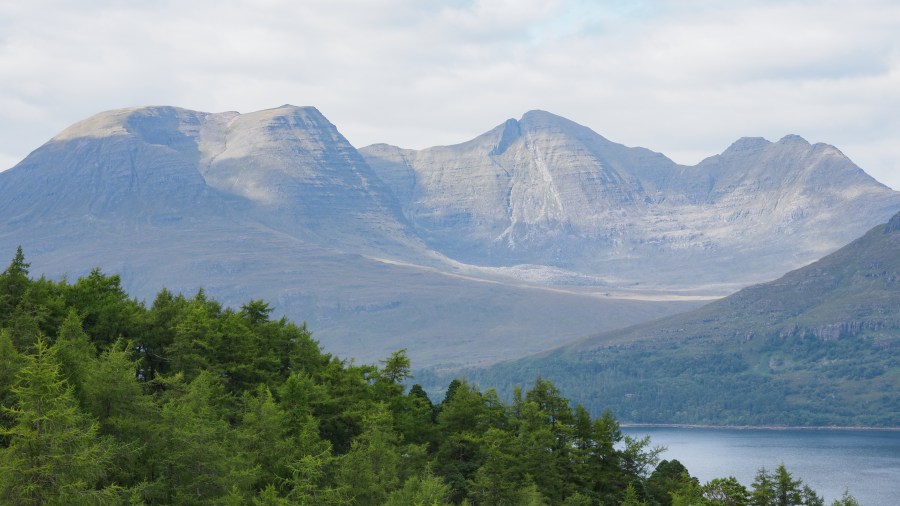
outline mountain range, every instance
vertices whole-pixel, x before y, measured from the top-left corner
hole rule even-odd
[[[237,306],[254,297],[269,300],[279,313],[308,324],[327,351],[369,363],[405,347],[416,365],[449,368],[508,359],[551,348],[578,337],[671,315],[816,260],[900,210],[900,194],[876,182],[834,147],[788,136],[775,143],[748,137],[694,166],[679,165],[659,153],[614,143],[583,126],[546,112],[534,110],[461,144],[414,151],[380,143],[356,150],[316,108],[287,106],[251,113],[206,113],[171,107],[140,107],[104,112],[71,126],[0,175],[0,253],[12,258],[17,245],[22,245],[34,273],[75,278],[97,267],[120,275],[127,291],[149,302],[161,287],[191,293],[202,287],[224,303]]]

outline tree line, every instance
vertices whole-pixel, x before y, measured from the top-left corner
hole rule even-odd
[[[21,247],[0,277],[0,503],[13,505],[76,504],[293,505],[691,505],[822,505],[822,499],[781,466],[771,473],[762,469],[749,490],[731,477],[700,484],[677,460],[658,460],[662,449],[623,434],[610,411],[593,419],[581,405],[573,406],[549,380],[537,379],[529,390],[516,389],[511,402],[504,403],[493,389],[483,391],[464,380],[452,380],[441,403],[434,404],[419,385],[410,386],[410,361],[401,349],[377,365],[356,364],[323,352],[306,327],[273,316],[270,304],[253,299],[238,309],[226,308],[200,290],[190,297],[161,290],[149,307],[127,296],[117,275],[107,275],[97,269],[73,282],[31,277]],[[849,495],[835,504],[856,504]]]

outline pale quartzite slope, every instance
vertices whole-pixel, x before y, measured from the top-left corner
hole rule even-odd
[[[808,143],[798,136],[787,136],[775,144],[759,138],[740,139],[723,153],[690,167],[676,164],[664,156],[642,148],[629,148],[609,141],[585,127],[546,112],[532,111],[466,143],[414,151],[378,144],[361,150],[371,165],[392,188],[409,220],[431,246],[464,261],[502,266],[525,262],[554,265],[600,276],[612,282],[675,287],[688,284],[731,283],[738,285],[770,278],[823,256],[900,209],[899,194],[875,181],[832,146]]]

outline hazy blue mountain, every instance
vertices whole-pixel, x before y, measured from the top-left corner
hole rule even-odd
[[[611,408],[628,421],[675,423],[899,426],[900,418],[900,332],[900,212],[887,223],[876,227],[850,244],[812,264],[789,273],[775,281],[748,287],[730,296],[689,312],[580,340],[555,351],[471,373],[482,381],[508,390],[513,383],[528,383],[535,374],[547,377],[595,411]]]

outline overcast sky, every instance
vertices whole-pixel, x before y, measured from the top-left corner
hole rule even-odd
[[[835,145],[879,181],[900,190],[900,3],[895,0],[795,1],[707,1],[461,0],[438,2],[419,0],[79,0],[0,1],[0,170],[10,167],[68,125],[101,111],[135,105],[172,105],[209,112],[249,112],[286,104],[317,106],[357,148],[380,141],[411,148],[463,142],[529,110],[544,109],[587,126],[611,140],[660,151],[680,163],[691,164],[722,151],[740,136],[762,136],[774,142],[788,133]]]

